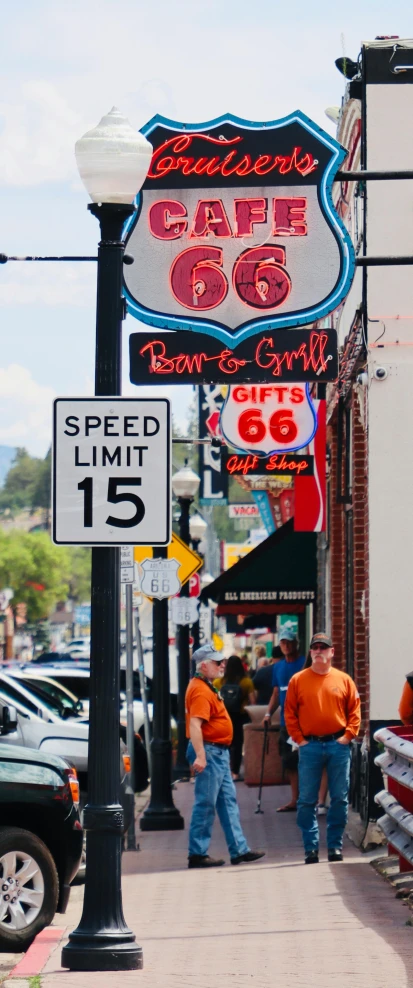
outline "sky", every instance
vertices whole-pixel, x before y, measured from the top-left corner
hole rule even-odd
[[[157,112],[179,121],[201,122],[229,112],[253,120],[273,120],[299,108],[330,134],[335,130],[323,111],[329,106],[341,104],[345,84],[333,61],[342,54],[356,60],[362,42],[378,35],[413,36],[413,20],[409,0],[346,0],[346,4],[332,4],[324,0],[261,1],[257,7],[246,0],[62,0],[15,0],[14,6],[3,4],[0,54],[0,254],[96,254],[98,223],[87,211],[88,196],[77,174],[73,144],[116,104],[137,130]],[[45,456],[51,440],[52,400],[56,395],[93,395],[96,270],[95,264],[10,262],[0,267],[0,445],[25,446],[32,455]],[[130,314],[123,325],[123,395],[166,394],[171,397],[174,419],[184,431],[191,387],[139,389],[129,383],[127,338],[140,327]]]

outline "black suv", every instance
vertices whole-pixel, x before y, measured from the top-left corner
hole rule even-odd
[[[78,812],[79,789],[76,774],[62,758],[30,749],[0,743],[0,949],[12,951],[24,950],[29,946],[36,934],[52,921],[56,911],[65,913],[70,893],[70,884],[77,872],[82,854],[83,833]],[[9,708],[12,718],[13,709]]]

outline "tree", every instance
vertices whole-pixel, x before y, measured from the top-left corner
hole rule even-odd
[[[25,508],[32,508],[34,491],[38,480],[39,472],[39,465],[42,461],[29,455],[26,449],[18,448],[13,463],[6,477],[4,485],[0,493],[0,509],[9,509],[12,515]]]
[[[26,603],[28,620],[32,622],[49,616],[58,601],[66,599],[69,587],[70,557],[65,547],[55,546],[46,532],[27,533],[16,528],[5,534],[0,528],[0,587],[10,587],[14,590],[13,607],[20,602]]]
[[[69,596],[75,601],[79,603],[90,600],[91,594],[91,548],[80,546],[73,547],[68,547],[69,563],[68,581],[69,583]]]

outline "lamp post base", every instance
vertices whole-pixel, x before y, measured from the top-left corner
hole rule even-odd
[[[149,806],[140,819],[140,827],[141,831],[146,831],[183,830],[185,827],[185,822],[178,809],[175,807],[164,810],[152,810]]]
[[[84,937],[79,937],[72,933],[69,943],[63,948],[61,958],[62,967],[75,971],[122,971],[143,969],[143,952],[141,947],[130,940],[126,942],[119,942],[114,934],[112,938],[106,934]],[[134,939],[134,933],[129,935]]]

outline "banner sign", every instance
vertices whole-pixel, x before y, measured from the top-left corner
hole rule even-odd
[[[308,603],[316,600],[316,594],[314,590],[302,589],[304,590],[250,590],[237,590],[225,591],[220,598],[220,603],[231,603],[254,602],[258,601],[265,602],[285,602]]]
[[[199,473],[201,480],[199,498],[201,505],[220,504],[227,504],[228,496],[228,474],[224,474],[221,468],[223,449],[209,444],[199,444]],[[215,437],[220,437],[220,415],[224,399],[220,385],[199,386],[198,397],[198,409],[199,435],[200,439]]]
[[[188,333],[134,333],[130,335],[130,381],[138,385],[156,384],[213,383],[265,383],[271,381],[308,381],[329,382],[337,380],[338,367],[337,333],[334,329],[308,330],[281,330],[274,334],[256,336],[246,339],[236,347],[230,348],[214,338],[198,332]]]
[[[247,476],[251,475],[270,476],[279,475],[293,477],[302,476],[312,476],[314,472],[314,459],[313,455],[274,454],[266,459],[253,454],[244,455],[228,453],[223,459],[223,470],[231,476]]]
[[[348,152],[299,110],[281,119],[266,123],[251,122],[228,114],[203,124],[183,124],[157,115],[141,130],[154,146],[151,165],[137,202],[137,211],[125,228],[127,250],[138,262],[123,269],[128,310],[139,320],[159,329],[189,330],[211,336],[231,346],[259,333],[315,323],[333,311],[347,295],[353,278],[355,259],[350,237],[334,207],[331,192],[335,174]]]

